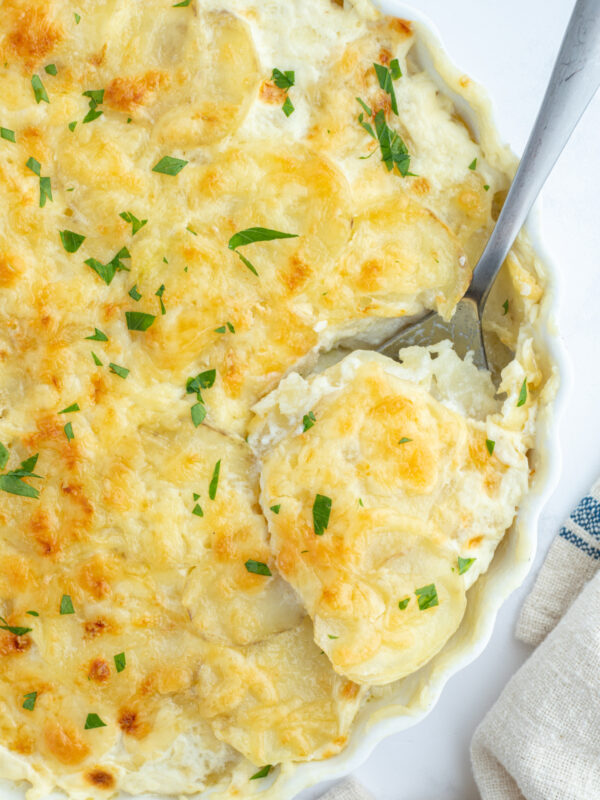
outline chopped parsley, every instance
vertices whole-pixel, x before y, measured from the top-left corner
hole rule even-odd
[[[334,635],[330,634],[328,634],[328,638],[333,640],[338,639],[339,639],[339,636]]]
[[[142,295],[138,290],[137,288],[137,284],[133,284],[135,285],[129,290],[128,294],[130,297],[136,301],[138,301],[141,299]]]
[[[495,446],[495,442],[494,440],[486,439],[486,447],[490,455],[494,455],[493,454]]]
[[[211,500],[215,499],[217,492],[218,485],[220,472],[221,458],[216,462],[210,482],[209,487],[209,496]]]
[[[321,494],[317,494],[314,501],[312,511],[314,531],[316,535],[323,535],[328,526],[329,522],[332,502],[330,498]]]
[[[122,672],[126,666],[126,657],[124,652],[119,653],[114,656],[115,667],[118,673]]]
[[[406,437],[402,437],[398,442],[400,445],[408,443],[414,441],[410,438]]]
[[[75,613],[73,605],[71,596],[69,595],[63,594],[61,599],[60,606],[60,615],[67,615]]]
[[[238,252],[238,248],[256,242],[270,241],[278,239],[297,238],[298,234],[292,234],[264,228],[260,227],[252,227],[235,233],[230,239],[228,245],[229,249],[235,252],[249,270],[258,277],[258,272],[248,259]]]
[[[398,59],[397,58],[390,61],[390,70],[391,76],[393,80],[397,80],[402,77],[402,73]]]
[[[373,66],[380,86],[390,97],[392,110],[397,117],[398,115],[398,110],[397,101],[393,85],[393,79],[391,71],[385,66],[380,64],[374,63]]]
[[[127,223],[132,225],[132,236],[134,236],[140,229],[146,225],[148,221],[147,219],[140,220],[131,212],[127,211],[119,214],[120,217]]]
[[[272,506],[271,505],[270,509],[275,515],[279,514],[281,506],[281,504],[277,504]]]
[[[51,186],[51,181],[50,177],[40,177],[39,181],[40,189],[40,195],[39,206],[44,207],[47,200],[53,201],[52,191]]]
[[[161,314],[164,315],[166,314],[166,309],[162,298],[165,290],[165,286],[163,283],[155,293],[155,297],[156,295],[159,299],[160,303]]]
[[[203,517],[204,515],[203,509],[201,507],[197,502],[192,510],[192,514],[197,515],[195,516]]]
[[[45,88],[40,77],[37,74],[32,76],[31,80],[31,84],[33,89],[35,99],[37,104],[43,101],[43,102],[50,103],[49,98]]]
[[[504,303],[502,305],[503,311],[503,315],[505,315],[508,313],[509,307],[509,301],[507,298]]]
[[[309,413],[303,416],[303,432],[305,432],[311,428],[315,424],[316,420],[314,412],[310,411]]]
[[[267,776],[272,768],[272,765],[269,764],[264,766],[258,771],[249,778],[252,780],[263,778]]]
[[[153,172],[161,173],[166,175],[175,176],[190,162],[170,156],[163,156],[152,169]]]
[[[477,166],[477,158],[474,158],[472,162],[470,163],[468,168],[471,170],[475,170]]]
[[[80,411],[80,407],[78,403],[73,403],[73,404],[58,412],[60,414],[70,413]]]
[[[32,631],[33,629],[28,627],[12,626],[8,624],[4,617],[0,616],[0,629],[5,630],[12,634],[16,636],[22,636]]]
[[[520,407],[524,405],[527,399],[527,379],[525,378],[523,382],[520,390],[519,397],[517,403],[517,407]]]
[[[129,374],[130,370],[126,368],[111,362],[109,365],[109,370],[123,379],[126,379]]]
[[[92,350],[91,354],[95,364],[98,366],[102,366],[103,365],[102,362],[94,352]]]
[[[256,574],[266,576],[271,576],[272,574],[269,568],[265,563],[253,560],[246,560],[245,565],[247,571]]]
[[[110,285],[117,271],[130,271],[128,267],[123,263],[122,259],[130,259],[131,255],[126,247],[123,247],[108,263],[104,264],[93,258],[86,259],[84,263],[93,269],[107,285]]]
[[[77,121],[73,121],[68,124],[68,127],[71,132],[73,132],[74,131],[77,125]]]
[[[416,589],[415,594],[417,598],[419,609],[422,611],[435,606],[439,606],[439,601],[435,584],[429,584],[429,585]]]
[[[96,713],[88,713],[86,719],[84,727],[85,730],[98,728],[102,727],[106,727],[106,725]]]
[[[95,333],[91,336],[85,337],[86,340],[100,341],[104,342],[108,341],[108,337],[101,331],[95,327]]]
[[[407,607],[410,601],[410,597],[408,597],[403,599],[398,602],[398,606],[400,610],[405,610]]]
[[[287,96],[282,106],[282,110],[284,114],[288,117],[296,110],[290,98]]]
[[[485,191],[489,191],[490,187],[490,185],[486,185],[488,184],[484,185],[483,187]]]
[[[295,71],[282,71],[276,68],[274,68],[272,72],[272,82],[279,88],[287,90],[295,85]]]
[[[38,460],[38,453],[25,460],[20,464],[19,468],[0,475],[0,490],[20,496],[36,499],[39,497],[39,491],[23,481],[24,478],[39,478],[43,477],[32,472]],[[7,460],[6,453],[6,449],[3,445],[0,451],[0,459],[3,463],[2,469],[6,466]]]
[[[33,711],[34,709],[37,697],[37,691],[33,691],[24,695],[24,701],[22,707],[27,710]]]
[[[15,132],[13,130],[6,128],[0,126],[0,138],[1,138],[14,143],[16,142]]]
[[[86,237],[80,234],[67,230],[59,231],[61,241],[66,252],[73,253],[77,251],[85,240]]]
[[[53,76],[56,76],[58,71],[56,65],[54,64],[49,64],[44,68],[46,73]]]
[[[196,376],[187,380],[186,385],[186,391],[188,394],[199,393],[201,389],[211,388],[214,384],[216,377],[216,369],[210,369],[200,373]]]
[[[93,121],[100,117],[103,113],[103,110],[98,110],[98,106],[103,103],[105,89],[100,89],[98,90],[87,90],[82,93],[83,96],[89,98],[89,110],[83,120],[82,124],[88,123]]]
[[[148,330],[154,322],[156,318],[155,316],[144,312],[134,311],[126,311],[125,313],[127,326],[128,330],[135,331],[144,331]]]
[[[404,177],[414,175],[409,172],[410,166],[410,157],[406,146],[399,134],[390,128],[386,122],[384,110],[379,110],[374,118],[375,129],[365,120],[363,112],[359,115],[358,121],[371,137],[379,142],[382,159],[388,171],[392,172],[396,166],[400,174]],[[359,98],[355,98],[368,115],[372,117],[372,109]]]
[[[221,334],[225,334],[228,329],[230,333],[235,333],[235,329],[232,323],[228,321],[227,323],[215,329],[214,328],[214,332]]]
[[[41,174],[41,164],[35,158],[31,157],[26,161],[26,166],[39,177]]]
[[[74,434],[71,421],[70,423],[69,421],[64,427],[64,432],[68,441],[70,441],[74,438]]]
[[[75,24],[77,25],[80,23],[81,17],[78,13],[74,12],[74,14]]]
[[[457,560],[458,566],[458,574],[461,575],[467,572],[476,559],[474,558],[463,558],[459,556]]]
[[[28,610],[26,613],[29,615],[36,617],[39,617],[39,613],[36,611],[32,610]]]
[[[197,236],[198,234],[196,231],[191,228],[191,226],[187,226],[186,229],[186,230],[192,234],[192,235]]]
[[[191,0],[181,0],[181,2],[177,3],[172,6],[174,8],[183,7],[187,7],[191,4]]]
[[[202,401],[199,401],[191,407],[191,415],[192,421],[195,427],[198,427],[202,423],[205,418],[207,414],[207,409]]]

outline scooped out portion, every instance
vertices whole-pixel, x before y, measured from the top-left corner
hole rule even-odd
[[[374,352],[356,351],[321,373],[305,379],[294,372],[255,407],[256,416],[249,442],[262,460],[261,505],[266,516],[278,571],[300,595],[313,621],[315,642],[328,656],[335,670],[358,684],[383,685],[414,672],[438,652],[458,628],[467,606],[466,592],[491,561],[494,550],[511,523],[528,483],[528,465],[522,432],[511,430],[488,374],[477,370],[469,360],[461,361],[447,341],[429,348],[406,348],[399,364]]]

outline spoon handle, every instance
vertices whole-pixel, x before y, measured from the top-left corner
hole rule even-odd
[[[481,313],[491,287],[498,272],[542,187],[586,108],[600,84],[600,0],[577,0],[564,37],[542,104],[519,166],[494,230],[476,267],[466,296],[475,300]]]

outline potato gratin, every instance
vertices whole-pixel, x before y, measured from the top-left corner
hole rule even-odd
[[[422,35],[410,22],[380,16],[365,0],[2,0],[0,12],[0,777],[24,782],[32,799],[56,788],[79,800],[122,792],[238,797],[264,790],[295,762],[328,758],[342,750],[375,689],[408,676],[436,655],[462,623],[471,584],[485,572],[529,485],[536,410],[551,375],[536,330],[545,279],[523,237],[507,260],[488,305],[486,327],[490,342],[513,352],[497,396],[489,375],[460,360],[448,344],[404,350],[399,364],[367,351],[324,357],[342,342],[377,341],[407,318],[432,308],[449,318],[493,226],[515,166],[481,113],[477,141],[452,101],[421,64]],[[453,87],[477,108],[477,90],[465,76]]]

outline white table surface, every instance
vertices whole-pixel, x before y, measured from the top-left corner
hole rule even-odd
[[[510,677],[529,655],[530,649],[513,638],[517,614],[556,531],[573,506],[600,473],[600,201],[600,94],[594,99],[541,194],[546,249],[562,273],[558,325],[570,357],[573,375],[572,386],[560,427],[563,467],[559,485],[540,518],[539,547],[534,567],[524,585],[511,596],[500,611],[492,639],[482,655],[448,683],[437,706],[423,722],[382,742],[354,776],[379,800],[476,800],[479,796],[470,770],[469,745],[473,732]],[[520,154],[536,114],[574,0],[426,0],[413,0],[412,5],[430,17],[440,32],[447,52],[459,67],[486,87],[495,105],[496,122],[504,139]],[[321,784],[300,794],[296,800],[315,800],[330,784]],[[385,0],[388,9],[395,0]]]

